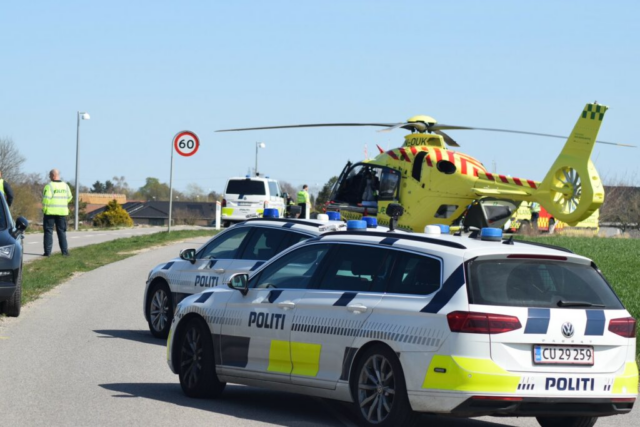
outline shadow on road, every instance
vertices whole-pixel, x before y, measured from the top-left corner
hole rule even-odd
[[[185,407],[197,409],[237,418],[257,421],[285,426],[343,426],[316,400],[305,396],[237,385],[228,385],[222,397],[218,399],[195,399],[189,398],[183,394],[179,384],[175,383],[116,383],[112,384],[101,384],[100,387],[117,393],[112,396],[118,398],[146,398]]]
[[[190,408],[207,411],[231,417],[286,426],[333,426],[356,425],[356,417],[347,403],[321,399],[292,393],[281,392],[233,384],[226,387],[223,396],[218,399],[193,399],[184,395],[178,383],[115,383],[99,385],[104,389],[116,392],[111,397],[118,398],[145,398]],[[418,424],[433,427],[504,427],[506,424],[467,419],[452,418],[424,415]]]
[[[162,346],[166,346],[166,340],[159,339],[152,336],[148,330],[94,330],[95,333],[100,334],[97,338],[116,338],[139,342],[146,344],[152,344]]]

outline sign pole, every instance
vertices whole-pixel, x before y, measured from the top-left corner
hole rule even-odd
[[[174,144],[174,138],[171,143],[171,156],[170,177],[170,196],[169,205],[168,226],[168,230],[166,231],[170,232],[171,230],[172,212],[172,188],[173,170],[173,166]]]
[[[173,174],[173,164],[174,150],[178,152],[181,156],[188,157],[193,156],[198,150],[200,144],[197,135],[193,132],[185,130],[180,132],[173,137],[171,145],[171,155],[170,178],[170,191],[169,210],[168,219],[169,219],[167,232],[170,232],[172,223],[172,210],[173,190],[172,186]]]

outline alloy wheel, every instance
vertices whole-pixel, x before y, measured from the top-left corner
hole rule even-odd
[[[396,393],[395,388],[395,375],[391,364],[388,359],[379,354],[374,354],[363,364],[358,380],[358,389],[357,393],[359,406],[363,416],[370,424],[378,424],[383,422],[389,415],[392,410]]]

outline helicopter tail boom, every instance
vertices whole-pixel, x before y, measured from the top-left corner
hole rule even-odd
[[[588,217],[601,206],[604,200],[604,189],[596,169],[590,158],[603,119],[608,107],[595,103],[586,105],[565,145],[536,192],[532,196],[555,218],[572,225]]]

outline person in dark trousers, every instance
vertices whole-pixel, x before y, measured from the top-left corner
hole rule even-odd
[[[9,207],[11,207],[14,197],[14,195],[11,187],[8,182],[3,179],[1,171],[0,172],[0,191],[4,196],[6,200]]]
[[[53,229],[55,225],[59,245],[63,256],[69,256],[66,235],[67,224],[66,219],[69,213],[68,205],[72,200],[72,193],[67,183],[60,180],[60,172],[56,169],[52,169],[49,175],[52,181],[45,186],[43,192],[43,202],[42,200],[44,219],[44,256],[47,257],[51,255],[53,243]]]

